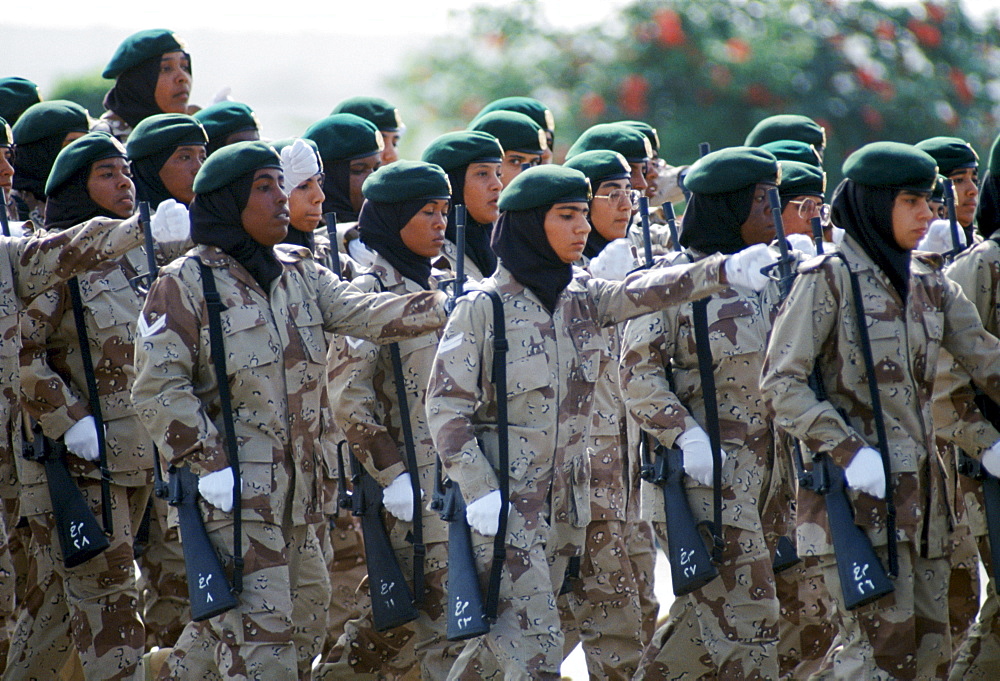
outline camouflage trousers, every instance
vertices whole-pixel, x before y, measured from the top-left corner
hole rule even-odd
[[[636,580],[628,555],[622,522],[614,520],[597,520],[588,524],[584,551],[579,564],[579,575],[568,584],[571,590],[558,598],[561,623],[565,638],[564,651],[568,655],[578,642],[582,642],[590,679],[630,679],[637,669],[642,650],[641,646],[643,617]]]
[[[967,634],[974,623],[979,610],[980,589],[979,554],[976,540],[965,523],[955,526],[949,558],[951,565],[951,571],[948,589],[949,619],[952,647],[955,653],[961,648]]]
[[[820,668],[832,644],[838,629],[837,612],[830,599],[823,576],[820,559],[815,556],[803,556],[799,563],[775,575],[781,618],[779,625],[779,668],[781,679],[806,679]]]
[[[184,560],[177,527],[168,525],[168,505],[166,500],[154,497],[149,522],[149,534],[146,548],[137,560],[140,570],[140,591],[143,601],[143,619],[146,626],[146,649],[154,647],[172,647],[190,618],[190,610]]]
[[[311,678],[312,660],[319,654],[325,637],[326,607],[329,600],[329,578],[313,524],[286,528],[273,524],[244,520],[242,524],[244,561],[243,591],[239,595],[239,607],[205,621],[188,623],[160,672],[159,680],[187,681],[193,679],[250,679],[261,681]],[[233,527],[231,521],[208,524],[209,538],[229,571],[232,567]]]
[[[325,661],[334,662],[339,658],[341,649],[337,648],[335,654],[332,650],[344,632],[346,623],[361,616],[366,594],[360,587],[367,574],[362,533],[357,522],[349,511],[341,510],[338,516],[331,516],[326,530],[320,529],[320,538],[331,582],[331,594],[328,612],[327,637],[323,652]]]
[[[88,678],[102,681],[142,678],[141,660],[145,638],[143,623],[138,615],[138,597],[133,558],[133,530],[141,518],[152,487],[147,485],[132,487],[112,483],[110,499],[114,529],[108,549],[80,566],[65,568],[52,512],[32,513],[28,516],[32,544],[27,591],[12,637],[4,680],[55,679],[75,646]],[[96,517],[101,519],[101,486],[99,480],[76,478],[80,490]],[[32,499],[22,507],[28,512],[51,506],[46,485],[30,485],[22,489],[22,500]]]
[[[641,616],[641,636],[639,648],[640,652],[649,643],[655,631],[660,605],[655,593],[655,565],[657,552],[652,525],[646,520],[628,519],[625,526],[625,544],[628,557],[639,593]]]
[[[966,679],[995,679],[997,672],[1000,668],[1000,600],[997,595],[997,585],[993,577],[993,568],[988,536],[976,537],[981,558],[988,577],[982,605],[977,619],[970,628],[962,644],[955,654],[949,678],[960,681]]]
[[[820,671],[811,678],[817,680],[836,679],[853,680],[926,679],[943,678],[947,675],[951,652],[947,591],[949,570],[948,558],[928,559],[919,556],[910,542],[900,542],[899,547],[899,575],[894,581],[895,590],[875,602],[848,612],[843,606],[841,586],[836,564],[831,555],[823,563],[823,575],[833,602],[839,613],[840,629]],[[885,546],[876,549],[883,566],[887,564],[888,555]]]
[[[761,532],[724,526],[723,537],[725,545],[717,579],[685,596],[675,598],[667,618],[644,651],[636,679],[696,679],[704,676],[728,679],[775,679],[779,676],[777,654],[779,610],[771,557]],[[664,547],[668,530],[665,523],[655,522],[654,527]]]

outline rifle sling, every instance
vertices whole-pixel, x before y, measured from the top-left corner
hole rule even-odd
[[[506,361],[508,346],[505,330],[505,320],[503,306],[499,293],[493,290],[484,291],[491,299],[493,310],[493,325],[494,329],[492,377],[496,395],[498,435],[498,479],[501,497],[501,503],[497,535],[494,538],[494,549],[485,610],[486,618],[492,622],[496,622],[499,603],[499,594],[502,571],[506,556],[506,543],[509,497],[508,403]]]
[[[722,470],[721,439],[713,360],[711,350],[707,316],[707,307],[710,297],[695,301],[692,305],[693,324],[707,429],[711,447],[713,470],[712,486],[713,490],[713,561],[721,562],[724,545],[722,523]]]
[[[234,476],[234,511],[233,515],[234,529],[234,547],[233,554],[234,566],[232,591],[237,594],[242,592],[244,561],[242,547],[242,517],[241,478],[237,443],[228,375],[226,364],[225,345],[221,321],[221,312],[226,309],[217,290],[213,270],[196,257],[200,269],[208,317],[210,346],[215,372],[226,445],[227,458]]]
[[[100,400],[84,315],[84,308],[78,280],[75,276],[67,281],[72,304],[74,319],[88,394],[89,407],[96,424],[99,458],[98,463],[101,474],[101,488],[102,522],[105,534],[111,536],[114,532],[110,493],[110,474],[107,462],[106,440]]]

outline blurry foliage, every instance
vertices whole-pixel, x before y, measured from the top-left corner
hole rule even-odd
[[[103,98],[114,84],[114,80],[105,79],[100,76],[101,70],[90,73],[71,75],[62,77],[56,81],[46,99],[61,99],[73,101],[87,109],[91,116],[96,118],[104,114]]]
[[[435,43],[433,50],[411,56],[407,69],[393,83],[410,105],[404,110],[409,121],[435,121],[444,130],[464,127],[483,105],[496,98],[516,94],[534,96],[552,108],[557,124],[557,160],[580,132],[595,123],[631,118],[644,119],[659,129],[662,156],[675,165],[695,160],[701,140],[717,148],[739,144],[758,120],[777,113],[800,113],[818,120],[828,131],[827,171],[836,182],[843,157],[867,142],[884,139],[913,143],[936,134],[966,138],[985,156],[992,142],[1000,112],[1000,33],[995,14],[983,23],[966,16],[958,0],[888,8],[868,0],[637,0],[612,21],[570,33],[545,23],[537,0],[523,0],[504,8],[473,7],[467,14],[472,30],[463,37]]]

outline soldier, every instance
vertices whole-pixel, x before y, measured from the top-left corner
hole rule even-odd
[[[958,222],[962,229],[965,245],[979,242],[983,238],[977,235],[974,228],[979,196],[978,155],[968,142],[959,138],[951,137],[933,137],[917,143],[917,147],[932,156],[938,164],[939,173],[953,181],[956,216]],[[966,587],[960,591],[971,597],[973,593]],[[978,587],[974,593],[978,594]]]
[[[592,150],[609,150],[618,152],[625,157],[631,168],[630,181],[633,189],[644,193],[648,186],[645,178],[649,170],[650,160],[653,156],[653,150],[648,137],[640,130],[630,125],[618,123],[608,123],[593,126],[582,133],[566,153],[566,161],[570,160],[577,154]]]
[[[520,173],[525,165],[533,167],[541,163],[543,154],[547,146],[545,131],[531,118],[524,114],[511,111],[498,110],[484,114],[476,119],[468,126],[468,130],[488,133],[497,139],[504,151],[503,161],[501,167],[501,181],[505,188]]]
[[[722,451],[722,555],[717,567],[721,576],[689,594],[675,599],[668,617],[645,650],[637,679],[666,679],[683,670],[694,678],[704,675],[721,678],[778,678],[777,643],[779,610],[769,548],[765,540],[760,511],[774,465],[773,441],[763,401],[756,387],[774,303],[773,290],[762,295],[736,284],[710,298],[706,311],[717,394],[703,394],[697,345],[706,341],[694,337],[694,309],[686,303],[628,323],[622,345],[621,380],[627,408],[640,427],[663,446],[681,448],[687,478],[685,485],[694,516],[698,522],[713,520],[712,455],[706,428],[718,427]],[[710,153],[691,166],[684,183],[692,193],[680,242],[687,248],[671,262],[700,262],[713,253],[736,254],[755,244],[769,243],[775,234],[766,192],[781,180],[778,162],[769,152],[741,146]],[[663,547],[672,528],[665,525],[662,490],[644,483],[643,516],[652,520]],[[717,425],[707,421],[706,401],[715,399],[720,419]]]
[[[37,84],[23,77],[12,76],[0,78],[0,116],[11,126],[15,125],[19,118],[29,107],[42,101]]]
[[[323,204],[323,211],[336,213],[338,223],[356,222],[363,202],[362,187],[364,180],[381,165],[381,154],[384,148],[383,138],[375,124],[353,114],[344,113],[329,116],[311,125],[302,137],[317,144],[325,171],[323,188],[326,198]],[[327,225],[332,241],[334,226]]]
[[[135,129],[129,139],[126,147],[131,163],[138,201],[148,201],[154,212],[163,202],[171,199],[186,206],[190,204],[194,197],[193,187],[194,177],[207,157],[206,148],[208,138],[205,128],[193,117],[183,114],[158,114],[143,120]]]
[[[189,623],[160,673],[160,679],[201,678],[202,670],[215,668],[225,678],[278,679],[309,678],[312,660],[322,647],[329,585],[314,526],[322,519],[321,462],[321,401],[327,351],[325,332],[346,333],[375,342],[391,342],[431,331],[444,323],[444,293],[424,292],[402,297],[391,294],[364,294],[315,262],[307,249],[273,249],[287,233],[288,213],[278,153],[262,142],[240,142],[211,155],[196,177],[190,224],[196,247],[163,269],[148,296],[141,317],[144,335],[136,351],[137,377],[132,391],[136,408],[164,456],[174,466],[186,466],[199,477],[200,505],[212,543],[226,562],[233,566],[234,539],[233,508],[241,514],[244,567],[243,587],[237,608],[203,621]],[[212,274],[223,306],[226,363],[234,413],[222,415],[215,372],[209,338],[202,268]],[[239,444],[242,493],[234,499],[234,478],[223,433],[223,420],[231,417]]]
[[[104,97],[104,106],[108,110],[101,118],[96,129],[106,131],[124,143],[134,127],[146,117],[160,113],[189,113],[188,101],[192,85],[191,60],[183,41],[171,31],[163,29],[151,29],[132,34],[121,43],[101,75],[106,79],[115,79],[115,84]]]
[[[402,134],[406,127],[402,121],[397,108],[387,101],[378,97],[366,96],[355,96],[347,99],[339,103],[330,114],[347,113],[357,115],[375,124],[382,136],[384,144],[381,154],[381,164],[386,165],[399,160],[398,147]]]
[[[507,363],[508,424],[498,424],[492,371],[493,312],[488,295],[474,291],[458,301],[438,348],[428,390],[427,411],[432,437],[450,478],[461,488],[481,576],[487,573],[505,501],[498,477],[498,427],[509,429],[509,528],[499,594],[498,618],[488,633],[467,643],[448,678],[481,678],[484,656],[495,656],[507,679],[558,679],[564,644],[554,600],[571,557],[580,554],[590,513],[589,462],[585,446],[601,350],[598,327],[619,323],[633,316],[683,300],[707,295],[722,289],[728,281],[764,283],[758,269],[770,255],[756,251],[727,262],[719,256],[685,268],[660,268],[615,282],[573,276],[572,264],[581,257],[590,227],[586,220],[590,190],[586,175],[557,165],[529,169],[513,180],[500,196],[501,215],[491,242],[500,262],[496,273],[480,285],[502,297],[509,352]]]
[[[31,302],[21,322],[21,390],[26,411],[39,425],[45,438],[62,439],[74,457],[67,464],[81,491],[98,515],[106,503],[111,510],[110,548],[78,567],[67,568],[57,554],[56,525],[43,464],[18,458],[21,514],[27,518],[34,547],[32,568],[38,577],[27,596],[12,643],[7,673],[10,678],[51,677],[59,670],[70,636],[90,679],[134,679],[143,676],[139,662],[145,645],[143,624],[137,613],[138,596],[133,561],[133,528],[137,528],[151,490],[151,445],[137,420],[128,395],[132,363],[132,339],[141,299],[128,280],[147,271],[145,254],[138,246],[120,260],[109,262],[66,285],[54,287]],[[46,230],[58,231],[101,216],[128,218],[134,210],[134,190],[123,145],[106,133],[94,132],[76,140],[59,153],[47,184]],[[98,396],[91,396],[90,374],[80,354],[80,333],[87,335]],[[103,429],[108,466],[99,465],[102,443],[97,429]],[[183,239],[187,226],[180,224],[173,240]],[[110,481],[105,499],[100,480],[104,477]],[[77,327],[77,315],[84,316],[85,329]],[[69,616],[78,624],[69,629]]]
[[[796,140],[775,140],[758,146],[773,155],[780,161],[793,161],[810,165],[815,167],[822,168],[822,157],[813,145]]]
[[[246,104],[233,101],[222,101],[201,109],[194,114],[195,119],[203,125],[209,140],[206,151],[208,155],[228,145],[243,141],[255,141],[260,139],[258,119],[253,109]]]
[[[473,120],[473,123],[485,115],[494,111],[510,111],[526,115],[534,121],[545,133],[546,143],[543,149],[540,164],[551,164],[554,148],[555,123],[553,114],[547,106],[538,100],[530,97],[520,96],[511,96],[495,100],[483,107]]]
[[[797,503],[798,554],[822,556],[824,577],[842,622],[836,645],[828,654],[820,678],[911,679],[946,675],[951,653],[947,606],[949,521],[940,466],[935,465],[931,403],[940,348],[948,350],[992,399],[1000,397],[1000,342],[984,330],[974,307],[942,273],[940,257],[910,253],[926,230],[931,214],[927,200],[938,173],[933,157],[909,145],[883,141],[862,147],[843,163],[845,180],[833,194],[833,221],[847,231],[840,253],[812,260],[800,268],[800,274],[774,325],[760,384],[776,425],[829,457],[844,470],[854,507],[855,520],[870,538],[884,565],[895,545],[899,564],[893,593],[850,611],[846,610],[822,497],[800,486]],[[895,504],[898,543],[887,541],[885,497],[888,489]],[[869,348],[882,410],[874,416],[864,354]],[[987,438],[976,443],[986,469],[993,469],[1000,445]],[[819,368],[828,398],[820,402],[808,383],[814,365]],[[863,347],[858,328],[858,314],[863,315],[871,348]],[[876,435],[878,417],[884,418],[888,441],[881,445]],[[865,310],[855,310],[854,297],[862,297]],[[848,273],[856,272],[856,293]]]
[[[498,201],[502,189],[501,168],[504,152],[498,140],[488,133],[475,131],[459,131],[445,134],[434,140],[422,154],[422,161],[436,164],[448,174],[452,191],[451,200],[453,205],[463,204],[466,208],[464,273],[475,282],[491,275],[496,267],[496,259],[489,242],[494,223],[499,217]],[[456,231],[453,216],[450,212],[441,256],[434,265],[439,268],[455,271],[457,263]]]
[[[758,122],[747,136],[744,143],[747,146],[761,146],[768,143],[779,141],[796,141],[811,145],[822,162],[826,144],[826,133],[824,128],[807,116],[788,114],[780,114],[765,118]]]
[[[826,186],[826,175],[820,167],[800,162],[779,159],[782,170],[782,180],[779,190],[782,206],[782,221],[786,235],[797,234],[806,235],[811,242],[813,236],[811,220],[816,217],[821,218],[824,229],[829,229],[829,208],[824,201]]]

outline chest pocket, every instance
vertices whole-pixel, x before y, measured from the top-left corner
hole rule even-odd
[[[274,343],[268,321],[256,305],[233,306],[222,312],[221,317],[226,353],[227,374],[235,375],[238,371],[265,365],[278,361],[280,357],[279,349]]]
[[[611,355],[607,340],[595,324],[583,322],[569,325],[568,332],[577,352],[577,370],[582,381],[592,384],[596,383],[600,375],[600,370],[602,355]]]
[[[99,277],[80,282],[81,298],[96,328],[104,330],[115,326],[134,324],[140,311],[140,302],[120,267],[116,266]]]
[[[867,315],[868,331],[877,380],[880,384],[887,383],[896,383],[904,381],[906,376],[906,370],[902,363],[909,354],[905,346],[904,331],[902,327],[902,320],[882,321]],[[864,366],[859,344],[858,349],[858,360],[863,371]]]
[[[303,300],[293,305],[291,317],[298,332],[308,358],[311,363],[320,364],[326,364],[327,348],[325,333],[322,324],[322,319],[314,303],[307,300]]]

